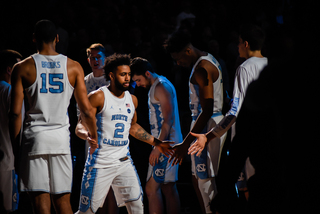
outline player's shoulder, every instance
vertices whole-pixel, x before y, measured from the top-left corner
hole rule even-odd
[[[67,71],[68,73],[71,72],[73,73],[74,72],[79,74],[81,72],[82,75],[84,75],[83,69],[79,62],[76,61],[71,59],[68,56],[67,59]]]
[[[104,91],[102,89],[99,89],[95,90],[89,93],[88,96],[89,97],[94,97],[98,99],[102,99],[103,98],[104,100]]]
[[[15,67],[24,67],[33,66],[31,65],[35,66],[35,62],[32,56],[30,56],[26,58],[19,62],[15,64]]]
[[[138,100],[136,96],[132,94],[131,95],[132,101],[135,107],[136,109],[138,105]]]
[[[13,68],[16,73],[26,74],[30,71],[35,71],[35,63],[34,59],[30,56],[21,61],[15,64]]]
[[[169,92],[172,93],[174,85],[173,87],[172,83],[171,85],[169,81],[159,81],[155,87],[155,94],[167,93],[166,94]]]
[[[207,72],[211,72],[218,71],[217,67],[214,65],[212,59],[211,59],[207,57],[207,58],[201,60],[198,64],[196,68],[196,70],[200,70],[197,72],[201,72],[202,69],[203,71],[203,69],[207,71]]]
[[[67,58],[67,66],[71,68],[72,67],[76,67],[81,66],[80,63],[68,57]]]

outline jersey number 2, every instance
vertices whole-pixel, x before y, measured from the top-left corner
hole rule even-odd
[[[61,73],[56,73],[54,74],[49,74],[49,85],[52,86],[56,86],[54,87],[49,87],[49,92],[52,93],[62,93],[64,91],[63,82],[59,81],[59,79],[63,79],[63,74]],[[42,86],[40,90],[40,93],[48,93],[48,90],[46,86],[46,82],[47,74],[45,73],[41,73],[42,82]]]
[[[117,129],[115,129],[114,134],[114,138],[123,138],[123,134],[122,134],[124,131],[124,126],[126,126],[122,123],[116,123],[115,126]]]

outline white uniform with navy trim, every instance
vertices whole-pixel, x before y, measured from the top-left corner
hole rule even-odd
[[[217,174],[221,151],[223,147],[224,142],[226,138],[226,134],[221,137],[211,140],[203,151],[200,157],[198,157],[195,155],[191,155],[192,165],[192,174],[198,179],[198,183],[200,191],[201,192],[205,207],[207,212],[211,212],[210,209],[210,203],[216,193],[215,188],[214,180],[210,179]],[[212,129],[218,123],[222,120],[223,116],[221,112],[223,105],[223,85],[221,67],[219,63],[212,55],[208,53],[208,55],[200,57],[194,65],[190,75],[189,84],[189,98],[190,108],[192,116],[191,130],[194,125],[198,117],[202,110],[200,102],[199,90],[199,86],[192,84],[191,79],[193,75],[195,69],[201,60],[206,60],[210,62],[218,69],[219,73],[219,77],[213,84],[214,104],[213,109],[213,113],[202,133],[205,133]]]
[[[70,142],[68,108],[72,94],[74,89],[69,81],[67,71],[67,57],[63,55],[47,55],[35,54],[31,56],[34,60],[36,69],[36,80],[32,85],[24,90],[26,99],[25,104],[26,113],[23,132],[21,170],[21,191],[43,191],[58,194],[56,193],[71,192],[72,175],[72,166],[70,152]],[[56,167],[47,162],[47,161],[52,161],[60,166]],[[54,176],[50,171],[56,168]],[[60,177],[60,180],[55,180],[54,177]]]
[[[149,97],[148,101],[149,111],[149,116],[150,128],[152,136],[158,138],[159,136],[164,118],[163,118],[161,109],[160,102],[154,98],[155,88],[158,83],[166,84],[170,87],[172,92],[171,96],[173,105],[173,117],[174,117],[172,126],[170,130],[169,137],[167,140],[175,142],[175,144],[181,143],[183,139],[182,136],[179,117],[178,104],[177,100],[176,91],[174,87],[170,81],[166,78],[162,76],[159,76],[152,85],[149,91]],[[147,178],[147,182],[152,175],[156,182],[160,183],[175,182],[178,180],[178,165],[171,166],[172,162],[168,162],[168,158],[161,153],[159,158],[159,162],[155,166],[149,165],[148,173]]]
[[[116,97],[110,92],[108,88],[104,86],[99,89],[104,92],[104,104],[103,108],[96,116],[97,120],[98,142],[99,146],[92,155],[88,155],[83,175],[79,210],[84,213],[90,208],[94,213],[103,204],[111,184],[119,207],[122,206],[127,202],[133,201],[141,199],[142,191],[140,181],[130,156],[129,147],[129,131],[131,126],[131,122],[135,111],[135,107],[132,101],[132,95],[126,90],[123,98]]]

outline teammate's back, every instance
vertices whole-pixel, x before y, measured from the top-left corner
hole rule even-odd
[[[26,128],[35,132],[52,129],[57,129],[65,126],[69,126],[67,111],[73,91],[73,87],[69,83],[67,72],[67,57],[59,54],[59,55],[52,56],[37,54],[32,55],[33,60],[34,58],[36,69],[36,80],[31,86],[25,89],[25,93],[28,97],[26,105],[27,110],[26,113]]]
[[[70,203],[70,194],[72,186],[72,166],[70,150],[69,131],[69,122],[67,114],[67,110],[73,91],[82,114],[83,121],[89,131],[91,139],[91,151],[93,152],[96,147],[97,136],[94,113],[93,109],[88,100],[84,80],[84,75],[83,70],[80,64],[62,55],[58,54],[55,50],[56,45],[59,40],[59,36],[57,35],[55,26],[50,20],[41,20],[35,25],[34,40],[37,46],[38,53],[31,56],[14,66],[12,73],[12,91],[11,96],[12,104],[10,110],[10,132],[12,143],[16,146],[21,126],[21,112],[23,100],[26,102],[26,123],[24,127],[21,155],[20,177],[21,191],[29,192],[33,206],[36,211],[43,210],[43,212],[50,213],[51,199],[57,211],[68,214],[73,213]],[[53,198],[49,195],[55,195]]]

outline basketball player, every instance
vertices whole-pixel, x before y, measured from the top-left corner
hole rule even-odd
[[[11,116],[10,130],[11,138],[14,145],[21,126],[21,109],[23,100],[25,99],[26,115],[24,124],[22,150],[20,170],[20,179],[21,191],[29,192],[35,213],[50,213],[51,209],[51,199],[57,213],[65,213],[69,214],[73,213],[70,204],[70,195],[72,183],[72,165],[70,152],[69,125],[69,121],[67,110],[73,92],[80,109],[82,115],[82,119],[86,122],[91,138],[91,152],[95,151],[97,137],[94,112],[87,97],[86,88],[84,82],[84,73],[80,64],[55,51],[56,44],[59,40],[55,26],[50,20],[41,20],[36,23],[33,41],[36,42],[38,53],[32,55],[14,66],[12,74],[12,102],[10,110]]]
[[[253,25],[245,25],[241,27],[238,46],[239,52],[239,56],[246,59],[237,69],[234,83],[233,102],[231,108],[221,122],[206,134],[208,138],[206,141],[203,135],[195,144],[193,144],[189,149],[189,154],[195,154],[200,155],[203,149],[209,140],[213,139],[221,136],[229,130],[232,125],[232,139],[235,135],[235,122],[242,105],[246,92],[247,88],[252,81],[256,80],[259,76],[261,71],[266,67],[268,63],[268,59],[262,55],[261,50],[265,39],[265,35],[261,28],[257,26]],[[254,170],[248,160],[246,166],[246,176],[248,180],[254,173]],[[200,135],[193,135],[198,137],[199,139]]]
[[[163,153],[167,156],[172,153],[169,149],[171,147],[169,143],[165,143],[147,133],[140,125],[136,123],[137,117],[135,110],[138,104],[136,97],[130,94],[128,90],[130,82],[131,74],[129,65],[131,60],[129,55],[121,54],[114,54],[106,58],[105,67],[105,71],[111,81],[109,87],[103,87],[89,94],[89,100],[95,111],[97,120],[98,134],[98,148],[92,155],[88,156],[83,175],[80,204],[78,213],[95,213],[103,203],[111,185],[117,200],[118,206],[126,206],[128,213],[143,213],[142,192],[141,185],[130,155],[129,148],[129,134],[140,140],[157,147]],[[85,139],[89,136],[86,129],[83,125],[86,121],[82,121],[82,116],[77,126],[76,133],[80,138]]]
[[[84,80],[86,85],[87,92],[88,94],[93,91],[103,86],[109,86],[110,82],[111,81],[107,81],[105,77],[104,66],[106,55],[106,51],[103,45],[99,43],[94,43],[86,50],[88,62],[92,70],[92,72],[85,76]],[[109,214],[114,213],[118,213],[119,210],[116,203],[112,188],[110,188],[110,190],[105,201],[105,206],[98,211],[98,213],[103,213],[108,212]],[[87,157],[87,153],[89,146],[90,146],[88,142],[86,142],[85,155],[85,160]],[[80,114],[79,108],[78,111],[78,118]]]
[[[137,85],[149,89],[148,102],[150,127],[152,136],[159,138],[161,140],[169,140],[179,144],[183,140],[180,125],[177,98],[175,89],[171,82],[166,78],[155,73],[150,63],[145,59],[138,57],[133,59],[131,64],[132,80],[135,81]],[[180,211],[180,201],[176,186],[176,182],[178,178],[178,165],[173,165],[155,146],[149,157],[149,166],[146,187],[146,192],[149,203],[149,213],[163,213],[162,191],[166,201],[166,210],[168,214],[178,214]]]
[[[104,68],[103,70],[104,65],[105,57],[106,59],[105,49],[103,45],[99,43],[94,43],[96,44],[93,44],[86,50],[88,63],[89,63],[92,70],[92,72],[86,76],[85,77],[85,82],[88,94],[93,91],[103,86],[107,86],[111,83],[108,82],[104,76]]]
[[[92,72],[87,75],[84,79],[87,91],[88,94],[93,91],[103,86],[107,86],[111,83],[104,78],[104,71],[103,66],[104,68],[104,62],[106,57],[105,53],[105,49],[103,45],[98,43],[95,43],[90,46],[86,51],[87,55],[87,59],[90,66],[92,70]],[[79,118],[80,112],[79,108],[77,108],[77,109],[77,115]],[[87,143],[86,146],[86,151],[88,151],[89,143]]]
[[[0,200],[0,213],[8,213],[16,210],[18,207],[19,196],[18,191],[17,178],[15,172],[15,167],[14,152],[11,143],[9,131],[9,119],[8,114],[10,106],[11,81],[11,77],[12,69],[15,63],[19,62],[22,58],[21,54],[13,50],[4,50],[0,52],[0,98],[1,102],[0,107],[0,116],[1,120],[0,127],[0,151],[2,155],[0,155],[0,194],[2,197]]]
[[[178,65],[186,67],[192,67],[191,74],[189,80],[189,92],[190,108],[192,115],[191,131],[195,133],[205,133],[216,125],[223,117],[222,113],[223,99],[223,88],[221,67],[217,60],[210,54],[200,50],[192,45],[190,36],[182,31],[178,31],[171,36],[165,43],[165,48],[171,55]],[[215,177],[217,174],[221,150],[225,141],[226,135],[222,135],[214,140],[199,157],[194,155],[191,155],[193,182],[203,213],[211,213],[210,204],[216,193]],[[181,163],[184,156],[185,156],[190,145],[196,138],[189,133],[180,145],[175,146],[175,152],[173,158],[174,164]]]

